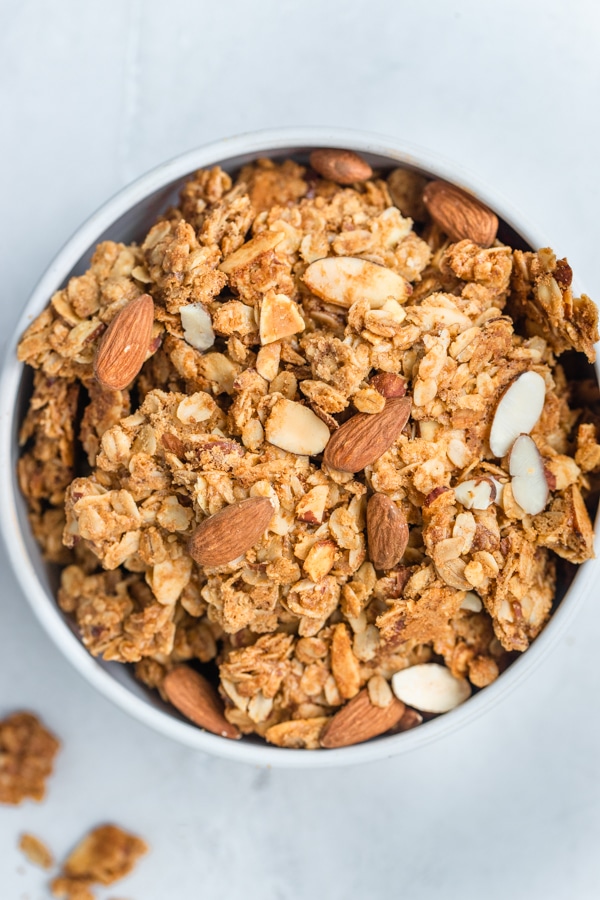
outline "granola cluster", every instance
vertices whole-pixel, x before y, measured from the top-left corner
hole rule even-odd
[[[60,747],[59,742],[32,713],[17,712],[0,721],[0,803],[14,805],[20,804],[23,800],[29,798],[39,802],[45,797],[46,779],[52,774],[54,759]]]
[[[243,168],[234,180],[218,167],[197,173],[182,189],[178,207],[167,211],[138,247],[106,242],[97,247],[89,269],[58,292],[22,337],[18,357],[36,370],[30,404],[21,431],[20,485],[30,507],[32,527],[48,559],[62,566],[59,606],[72,615],[91,654],[134,665],[138,679],[164,693],[166,675],[182,662],[217,676],[226,719],[244,733],[255,732],[279,746],[316,748],[335,713],[366,688],[374,707],[392,702],[391,677],[409,667],[437,661],[476,688],[486,687],[538,635],[551,613],[561,560],[579,564],[593,555],[593,532],[584,500],[591,499],[600,462],[598,394],[595,384],[556,359],[568,350],[593,360],[597,313],[589,298],[572,294],[570,267],[548,250],[524,252],[496,240],[487,248],[470,239],[453,240],[422,204],[423,178],[403,170],[343,187],[290,160],[280,163],[262,159]],[[545,470],[549,496],[543,511],[530,514],[514,499],[509,455],[497,459],[489,446],[490,428],[501,396],[525,372],[536,372],[546,385],[543,411],[530,433]],[[321,452],[329,436],[358,414],[376,418],[390,401],[377,377],[393,375],[412,404],[410,419],[388,449],[357,473],[326,465]],[[155,319],[146,361],[134,381],[122,390],[105,390],[94,376],[94,357],[107,327],[127,304],[144,294],[151,295]],[[190,538],[207,518],[247,498],[268,498],[274,510],[270,525],[249,550],[221,565],[199,566],[190,552]],[[408,543],[400,561],[387,571],[375,568],[369,552],[365,505],[374,492],[390,497],[409,525]],[[467,500],[466,483],[490,485],[486,502]]]

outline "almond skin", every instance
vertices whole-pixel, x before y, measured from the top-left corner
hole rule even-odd
[[[349,185],[368,180],[373,174],[371,166],[357,154],[351,151],[335,149],[320,149],[312,152],[310,156],[310,164],[314,170],[324,178],[342,185]]]
[[[387,707],[381,708],[373,705],[369,698],[368,691],[365,687],[329,721],[321,737],[321,746],[328,749],[348,746],[362,742],[385,733],[397,725],[405,713],[405,704],[395,697]]]
[[[430,181],[426,187],[423,196],[424,202],[432,218],[453,241],[469,239],[483,247],[490,247],[495,240],[498,228],[498,220],[495,214],[472,196],[455,186],[442,181]]]
[[[181,665],[170,671],[164,679],[163,686],[168,699],[181,713],[197,725],[219,736],[237,740],[240,736],[239,730],[235,726],[228,722],[224,715],[224,706],[216,690],[209,681],[189,666]]]
[[[407,387],[406,380],[401,376],[396,374],[383,372],[373,377],[370,383],[379,393],[387,399],[398,397],[400,398],[405,396]]]
[[[386,494],[376,493],[368,500],[367,511],[367,526],[369,557],[377,570],[388,570],[396,566],[404,554],[408,541],[409,531],[405,516],[401,509]]]
[[[329,467],[352,473],[358,472],[374,462],[391,447],[402,431],[409,418],[412,402],[409,397],[388,399],[383,410],[375,414],[361,413],[354,416],[337,429],[331,437],[324,453],[324,461]]]
[[[121,390],[128,386],[139,372],[146,358],[151,340],[154,317],[154,306],[152,298],[149,294],[145,294],[128,303],[113,319],[98,346],[94,361],[94,375],[102,387],[109,390]]]
[[[224,565],[240,556],[258,542],[272,519],[275,512],[271,503],[266,497],[257,497],[244,500],[226,507],[214,515],[206,519],[196,528],[191,537],[189,545],[190,556],[200,565],[213,567]]]

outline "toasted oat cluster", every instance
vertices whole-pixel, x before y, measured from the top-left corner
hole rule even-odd
[[[54,758],[60,746],[59,742],[32,713],[20,712],[11,715],[0,722],[0,803],[16,805],[29,798],[39,802],[45,797],[46,780],[52,773]]]
[[[443,713],[490,683],[537,636],[551,614],[561,560],[579,564],[593,555],[593,532],[585,501],[593,502],[594,473],[600,470],[599,397],[594,380],[576,370],[577,359],[593,361],[598,317],[590,298],[572,296],[570,266],[548,249],[528,253],[499,241],[497,217],[466,193],[403,169],[374,174],[364,160],[344,151],[318,151],[308,167],[260,159],[232,177],[217,167],[199,172],[182,188],[179,205],[159,219],[140,245],[100,243],[87,272],[72,278],[22,336],[18,357],[35,369],[32,395],[21,433],[20,485],[29,503],[32,528],[48,560],[62,565],[59,607],[73,617],[91,654],[134,665],[137,676],[200,726],[227,737],[254,732],[280,747],[337,747],[418,725],[425,714]]]
[[[73,851],[63,865],[61,874],[53,879],[51,886],[52,896],[69,900],[94,900],[93,886],[97,884],[109,885],[129,874],[135,866],[139,857],[145,854],[148,849],[147,844],[140,838],[127,832],[115,825],[104,825],[95,829],[85,836]]]

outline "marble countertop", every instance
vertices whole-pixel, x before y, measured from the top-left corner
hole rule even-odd
[[[41,271],[77,225],[111,194],[153,165],[199,144],[245,130],[298,124],[348,126],[401,137],[454,158],[509,197],[570,261],[591,296],[600,296],[597,238],[600,55],[600,7],[591,0],[507,0],[495,5],[469,0],[390,3],[386,0],[263,0],[259,3],[110,0],[100,3],[24,1],[3,4],[0,34],[0,109],[2,117],[0,333],[8,334]],[[600,675],[597,660],[600,608],[591,597],[552,654],[508,700],[443,742],[402,757],[349,770],[304,772],[261,770],[209,758],[158,736],[114,707],[83,681],[41,630],[17,586],[2,549],[0,714],[24,707],[38,711],[65,743],[45,804],[0,809],[0,897],[4,900],[44,900],[46,876],[24,863],[15,846],[23,829],[44,836],[60,858],[92,825],[112,820],[146,836],[153,850],[128,880],[98,895],[136,900],[314,900],[382,900],[399,895],[409,900],[597,898],[600,887],[600,720],[597,716]]]

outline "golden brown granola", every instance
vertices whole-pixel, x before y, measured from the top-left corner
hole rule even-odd
[[[94,900],[91,886],[96,884],[109,885],[124,877],[132,871],[140,857],[147,852],[148,846],[143,840],[114,825],[105,825],[92,830],[74,849],[63,865],[61,874],[51,881],[52,896],[69,900]]]
[[[23,337],[18,356],[36,369],[29,409],[22,428],[21,487],[29,503],[33,530],[48,559],[62,564],[59,606],[74,617],[90,653],[134,665],[137,678],[160,692],[166,674],[177,664],[217,662],[225,715],[244,733],[255,732],[278,746],[315,748],[332,714],[366,687],[375,706],[389,702],[391,676],[410,666],[441,660],[455,677],[484,688],[540,633],[555,603],[557,562],[580,563],[594,555],[589,512],[598,490],[600,406],[597,388],[587,375],[568,377],[556,357],[570,349],[593,359],[598,315],[589,297],[573,297],[570,266],[547,249],[526,253],[496,241],[486,248],[467,238],[454,243],[430,219],[421,197],[427,180],[403,169],[344,188],[293,161],[257,160],[232,177],[218,167],[196,173],[182,189],[179,204],[153,225],[140,247],[105,242],[96,249],[89,271],[61,289]],[[530,430],[547,481],[548,499],[542,511],[528,512],[514,498],[510,456],[494,457],[489,432],[502,394],[526,372],[544,381],[544,407]],[[126,304],[146,292],[152,296],[156,319],[145,365],[126,391],[103,391],[92,377],[93,356],[106,327]],[[320,453],[331,434],[358,412],[375,423],[388,404],[383,377],[395,377],[412,404],[410,421],[380,457],[355,474],[326,466]],[[217,566],[198,566],[189,553],[190,536],[207,517],[248,498],[268,498],[274,515],[262,538],[238,558]],[[398,506],[411,529],[404,556],[392,570],[376,570],[369,555],[365,505],[375,491]],[[388,270],[383,296],[371,281]],[[421,720],[407,709],[407,729]],[[324,258],[333,269],[308,268]],[[328,284],[323,271],[338,273]]]
[[[54,859],[52,853],[43,841],[42,841],[34,835],[29,833],[23,833],[20,838],[18,846],[21,851],[32,864],[44,869],[50,869],[54,863]]]
[[[59,742],[41,723],[33,714],[25,712],[14,713],[0,722],[0,803],[16,805],[28,797],[39,802],[45,797],[46,779],[52,774],[54,758],[60,746]]]

